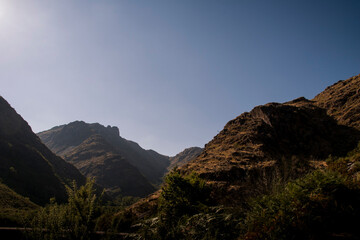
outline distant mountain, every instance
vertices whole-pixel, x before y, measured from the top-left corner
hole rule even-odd
[[[105,127],[97,123],[89,124],[82,121],[76,121],[65,125],[56,127],[38,134],[42,141],[55,153],[63,157],[69,162],[73,164],[85,175],[95,177],[97,183],[104,187],[113,194],[119,194],[137,196],[143,196],[149,194],[155,190],[150,183],[155,184],[160,183],[163,176],[167,170],[169,163],[168,157],[159,154],[151,150],[144,150],[136,143],[120,137],[118,127]]]
[[[59,202],[67,200],[67,194],[64,185],[69,183],[74,180],[79,184],[83,184],[85,180],[84,176],[73,166],[51,152],[32,131],[30,127],[27,123],[7,102],[4,98],[0,97],[0,176],[1,182],[25,197],[29,197],[32,202],[42,205],[49,202],[50,198],[55,197]]]
[[[181,167],[182,166],[199,156],[200,154],[203,150],[203,148],[197,147],[190,147],[177,154],[176,156],[172,157],[170,157],[170,166],[167,168],[170,170],[177,166],[177,167]]]

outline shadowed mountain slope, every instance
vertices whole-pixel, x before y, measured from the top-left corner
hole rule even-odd
[[[0,183],[0,227],[9,226],[17,226],[23,223],[25,217],[28,216],[31,211],[40,207],[35,204],[28,199],[18,194],[4,184]]]
[[[14,109],[0,96],[0,175],[1,181],[21,195],[31,198],[29,199],[38,204],[44,204],[48,202],[50,198],[54,197],[59,201],[65,201],[67,198],[66,190],[64,185],[69,183],[74,180],[81,184],[85,183],[85,179],[76,168],[51,152],[32,131],[30,127]]]
[[[118,127],[105,127],[97,123],[90,124],[80,121],[76,121],[65,125],[56,127],[38,134],[42,141],[53,151],[57,154],[64,157],[68,161],[75,165],[84,175],[96,177],[96,182],[114,193],[119,193],[120,188],[123,194],[135,196],[143,196],[154,191],[154,189],[149,182],[156,184],[160,183],[169,163],[168,157],[159,154],[154,151],[142,149],[138,144],[120,137]]]
[[[0,208],[1,210],[8,209],[33,209],[37,207],[39,207],[28,199],[18,194],[4,184],[0,183]]]
[[[101,135],[95,134],[89,137],[75,148],[65,154],[64,157],[70,163],[77,167],[85,176],[95,178],[97,183],[106,189],[108,194],[114,196],[120,194],[134,196],[144,196],[155,191],[155,189],[139,171],[135,167],[130,164],[120,155],[116,151]]]
[[[203,150],[203,148],[197,147],[190,147],[177,154],[176,156],[172,157],[170,157],[170,165],[168,169],[170,170],[177,166],[177,167],[181,167],[182,166],[199,156],[200,154]]]

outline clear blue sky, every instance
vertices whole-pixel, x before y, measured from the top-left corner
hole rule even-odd
[[[36,132],[76,120],[119,126],[121,136],[137,142],[146,149],[153,149],[163,154],[174,155],[189,146],[202,146],[212,139],[228,121],[258,105],[270,102],[283,102],[302,96],[312,98],[330,84],[360,73],[360,1],[342,0],[310,1],[269,1],[239,0],[235,1],[189,0],[127,0],[109,1],[39,0],[0,0],[0,93],[28,122]]]

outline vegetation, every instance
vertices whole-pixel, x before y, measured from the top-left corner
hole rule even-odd
[[[222,239],[226,240],[237,239],[255,240],[259,239],[356,239],[360,234],[357,224],[360,217],[360,185],[357,176],[359,171],[360,145],[345,157],[340,158],[328,157],[328,169],[313,171],[302,177],[277,186],[272,188],[273,190],[248,201],[239,207],[227,207],[219,205],[212,199],[211,189],[207,183],[196,174],[184,175],[176,168],[166,176],[158,202],[158,206],[153,215],[149,218],[141,220],[131,209],[126,209],[117,215],[113,213],[138,199],[123,197],[105,205],[101,203],[94,190],[94,180],[88,180],[86,184],[78,188],[74,182],[72,188],[67,188],[68,194],[68,203],[60,205],[53,202],[44,208],[40,208],[31,223],[32,231],[28,234],[30,239],[115,239],[119,237],[118,233],[127,233],[126,239],[197,239],[201,240],[212,239]],[[101,231],[108,234],[102,235],[96,235],[95,231]]]
[[[30,237],[34,239],[90,239],[95,230],[96,220],[100,215],[100,202],[95,193],[94,184],[94,180],[88,180],[85,185],[78,188],[74,181],[72,188],[67,187],[68,197],[68,204],[59,205],[53,200],[51,204],[40,210],[31,223],[32,232]]]
[[[360,185],[357,176],[360,164],[360,145],[356,149],[350,152],[347,157],[338,158],[328,157],[329,169],[313,171],[295,180],[288,179],[288,183],[279,184],[266,194],[261,195],[238,208],[218,206],[211,199],[210,190],[206,183],[195,174],[184,176],[176,169],[167,176],[161,195],[157,214],[151,218],[143,221],[140,231],[144,239],[245,239],[250,240],[263,239],[356,239],[360,234],[357,225],[360,214]]]
[[[360,216],[360,191],[359,186],[337,172],[329,171],[315,171],[302,178],[290,183],[279,193],[262,197],[253,202],[252,209],[248,212],[244,225],[246,231],[245,236],[246,239],[329,239],[340,234],[345,234],[353,236],[357,234],[357,220]]]
[[[35,211],[39,207],[35,204],[31,202],[28,198],[25,198],[20,195],[16,193],[5,185],[1,183],[0,184],[0,223],[2,227],[9,226],[22,226],[24,223],[24,219],[30,217]]]

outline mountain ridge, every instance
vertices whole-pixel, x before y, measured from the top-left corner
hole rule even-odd
[[[205,144],[204,149],[200,155],[180,168],[181,173],[186,175],[191,173],[195,173],[205,180],[212,190],[212,198],[220,205],[240,206],[249,198],[258,196],[272,191],[272,187],[299,177],[315,169],[324,169],[327,165],[326,159],[330,156],[343,156],[356,147],[360,139],[360,125],[359,110],[360,102],[359,91],[360,81],[360,75],[358,75],[328,87],[311,100],[302,97],[283,103],[269,103],[255,107],[249,112],[245,112],[228,122],[224,127],[209,143]],[[129,207],[129,210],[139,217],[150,216],[156,211],[161,190]]]
[[[83,121],[75,121],[68,124],[57,126],[49,130],[38,133],[38,135],[45,144],[55,153],[63,157],[69,162],[75,165],[81,172],[87,176],[91,176],[96,178],[97,183],[105,187],[111,192],[134,196],[144,196],[156,190],[151,184],[159,184],[164,174],[169,163],[168,157],[160,154],[152,150],[144,150],[135,142],[121,138],[119,128],[108,126],[106,127],[98,123],[86,123]]]

